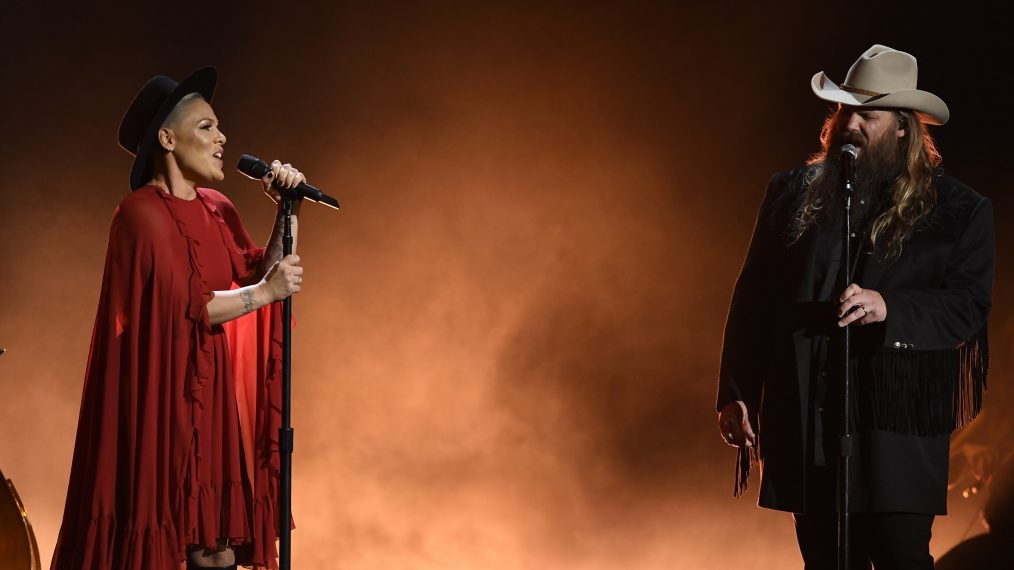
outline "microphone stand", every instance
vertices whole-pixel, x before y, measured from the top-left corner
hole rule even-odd
[[[291,425],[291,344],[292,295],[282,300],[282,382],[281,425],[279,429],[279,459],[280,465],[278,498],[279,570],[291,570],[291,540],[292,520],[291,515],[292,493],[292,457],[294,445],[294,431]],[[292,189],[284,189],[274,184],[275,190],[279,193],[283,220],[283,257],[293,254],[292,216],[295,201],[303,197],[339,210],[338,201],[304,182]],[[252,179],[261,179],[272,170],[267,163],[251,155],[242,155],[236,169]]]
[[[850,358],[850,326],[845,326],[842,332],[842,399],[840,433],[840,450],[837,479],[838,503],[838,537],[838,570],[850,570],[850,524],[851,458],[853,454],[853,437],[851,417],[851,407],[852,390],[849,364]],[[852,282],[852,246],[851,211],[854,188],[853,152],[843,151],[844,173],[842,184],[843,188],[844,214],[842,228],[842,274],[844,281],[841,291]]]
[[[291,337],[292,295],[283,300],[282,311],[282,416],[279,434],[280,473],[279,480],[279,570],[291,570],[291,529],[292,471],[292,460],[294,437],[294,431],[291,425]],[[283,214],[283,258],[293,253],[292,217],[294,199],[286,192],[280,191]]]

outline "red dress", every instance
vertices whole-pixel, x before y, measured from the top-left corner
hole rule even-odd
[[[280,421],[280,312],[276,304],[222,325],[210,325],[206,306],[216,290],[228,290],[254,272],[264,252],[253,245],[229,199],[214,190],[200,189],[194,201],[181,200],[151,185],[137,190],[123,200],[113,216],[102,288],[88,364],[64,518],[52,564],[52,570],[179,570],[188,545],[212,546],[226,538],[236,549],[238,563],[274,569],[277,522],[275,511],[278,472],[277,431]]]

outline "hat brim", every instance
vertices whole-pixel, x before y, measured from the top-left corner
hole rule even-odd
[[[206,101],[211,102],[217,82],[217,71],[214,67],[208,66],[197,70],[184,78],[166,98],[149,123],[139,145],[130,173],[130,187],[132,191],[144,185],[149,177],[147,172],[148,164],[157,136],[158,132],[165,120],[179,101],[191,93],[199,93]]]
[[[926,123],[938,125],[945,124],[949,118],[949,110],[943,100],[929,92],[918,90],[902,90],[879,96],[864,95],[844,90],[840,86],[829,79],[824,72],[818,72],[811,80],[811,87],[815,95],[824,100],[856,107],[886,108],[909,109],[920,114]]]

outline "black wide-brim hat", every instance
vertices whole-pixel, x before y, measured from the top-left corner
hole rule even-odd
[[[163,75],[158,75],[148,80],[137,94],[124,115],[119,128],[118,141],[121,147],[135,157],[130,174],[130,187],[132,191],[142,186],[150,176],[148,169],[150,156],[157,139],[157,133],[168,116],[179,101],[191,93],[198,93],[210,104],[217,81],[217,72],[215,68],[208,66],[195,71],[179,82]]]

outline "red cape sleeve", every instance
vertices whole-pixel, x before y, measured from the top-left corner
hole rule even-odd
[[[152,194],[140,191],[127,197],[116,211],[111,223],[105,268],[87,368],[64,518],[52,565],[53,570],[86,568],[177,569],[183,554],[174,506],[180,500],[186,445],[193,433],[193,414],[199,406],[190,396],[195,392],[194,355],[201,351],[196,339],[208,326],[203,298],[193,299],[186,249],[159,199]]]

